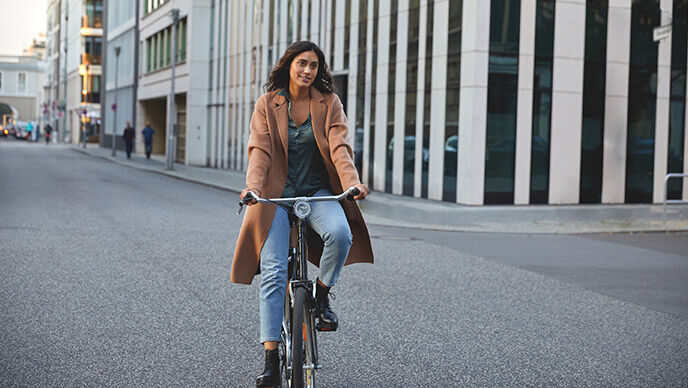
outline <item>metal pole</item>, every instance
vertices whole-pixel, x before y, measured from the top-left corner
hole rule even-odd
[[[118,84],[118,60],[120,52],[121,46],[115,46],[114,49],[116,58],[115,73],[115,96],[114,100],[115,108],[113,111],[113,117],[112,140],[112,147],[111,156],[114,157],[116,156],[116,140],[117,118],[117,102],[118,88],[117,90]]]
[[[173,20],[173,35],[171,59],[171,89],[169,105],[168,133],[167,162],[166,168],[169,170],[174,170],[174,151],[175,135],[174,131],[175,125],[175,78],[176,56],[177,46],[176,48],[177,34],[177,25],[179,18],[179,9],[171,9],[171,16]]]
[[[63,69],[63,111],[62,109],[63,119],[62,142],[66,142],[67,130],[67,88],[67,65],[68,43],[67,36],[69,15],[68,14],[68,5],[65,8],[65,18],[64,25],[60,27],[61,33],[62,33],[64,27],[64,56],[63,60],[64,64]],[[71,131],[71,127],[69,130]]]

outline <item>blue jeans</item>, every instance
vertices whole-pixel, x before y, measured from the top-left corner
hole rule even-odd
[[[260,291],[260,313],[261,327],[260,342],[273,341],[280,341],[281,327],[287,278],[289,239],[290,230],[287,212],[282,207],[277,207],[272,225],[260,254],[260,267],[262,277]],[[319,267],[319,280],[329,288],[336,284],[352,243],[352,235],[344,212],[339,202],[311,202],[312,211],[306,220],[308,224],[323,240],[324,245]],[[333,195],[328,189],[321,189],[313,196],[322,196]]]

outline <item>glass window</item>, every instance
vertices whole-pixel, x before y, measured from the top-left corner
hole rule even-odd
[[[520,14],[520,0],[491,0],[489,63],[486,141],[485,170],[485,187],[484,200],[485,204],[508,203],[513,203],[514,185],[515,143],[518,65]]]
[[[27,74],[25,73],[18,73],[17,78],[17,92],[20,93],[25,93],[26,91]]]
[[[147,50],[146,59],[146,72],[150,72],[152,69],[152,47],[151,40],[149,37],[146,41],[146,52]]]
[[[391,193],[393,176],[393,157],[395,144],[393,140],[394,132],[395,88],[396,66],[397,29],[397,22],[398,2],[393,0],[391,8],[390,35],[389,67],[388,92],[387,127],[386,145],[387,143],[387,152],[385,178],[385,191]]]
[[[459,1],[451,1],[449,4],[449,17],[447,75],[446,110],[444,156],[444,168],[443,201],[456,202],[456,197],[457,160],[458,152],[458,130],[460,86],[461,32],[462,6],[463,0]]]
[[[608,0],[589,0],[586,9],[586,24],[584,76],[581,158],[580,203],[601,203],[604,121],[606,66],[607,15]]]
[[[81,103],[100,103],[100,76],[82,76],[81,81],[81,91],[82,89],[81,98]]]
[[[377,46],[378,26],[379,4],[379,0],[374,0],[373,5],[373,24],[372,39],[373,43],[372,52],[372,64],[371,87],[370,101],[369,140],[369,161],[368,170],[369,184],[374,183],[374,165],[375,155],[374,150],[375,140],[375,124],[376,94],[377,62]]]
[[[164,30],[163,38],[164,42],[165,49],[164,47],[165,57],[165,66],[167,66],[171,65],[171,51],[172,33],[171,28],[168,28]]]
[[[685,115],[686,93],[686,73],[687,55],[686,51],[687,39],[688,1],[675,1],[673,7],[672,49],[670,113],[669,123],[670,129],[667,172],[674,173],[683,173],[684,159]],[[667,198],[672,199],[681,199],[683,185],[686,179],[674,178],[669,181],[667,189]]]
[[[631,22],[630,68],[629,83],[628,110],[628,125],[625,199],[627,203],[647,203],[652,202],[654,159],[655,127],[658,46],[653,41],[653,29],[659,25],[660,19],[659,0],[637,0],[632,3]]]
[[[3,84],[3,74],[4,73],[0,72],[0,90],[2,90]]]
[[[183,18],[178,25],[179,29],[178,34],[178,40],[179,38],[178,45],[179,49],[178,60],[181,61],[185,61],[186,57],[186,40],[187,22],[187,18]]]
[[[425,67],[425,83],[423,92],[425,93],[424,101],[423,124],[423,153],[427,152],[429,158],[430,115],[432,80],[432,61],[433,39],[434,0],[429,0],[427,4],[427,13]],[[421,197],[427,198],[428,194],[428,164],[423,162],[421,180]]]
[[[531,172],[530,203],[538,203],[543,204],[548,202],[550,139],[553,57],[555,4],[554,0],[538,0],[536,11],[535,62],[534,72],[531,157]]]
[[[345,20],[344,43],[344,69],[349,69],[350,53],[350,37],[351,15],[351,0],[346,0],[345,9]],[[335,13],[333,11],[333,16]]]
[[[87,64],[100,65],[102,60],[102,56],[101,52],[102,46],[102,37],[94,36],[88,36],[84,37],[85,45],[85,50],[84,57],[82,63]]]

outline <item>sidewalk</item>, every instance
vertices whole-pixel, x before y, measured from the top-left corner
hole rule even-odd
[[[429,200],[398,196],[379,192],[371,192],[367,199],[358,203],[368,224],[434,230],[476,232],[556,234],[636,232],[679,231],[688,231],[688,204],[675,204],[667,206],[667,223],[662,222],[662,205],[539,205],[517,206],[511,205],[489,206],[466,206]],[[73,150],[104,159],[121,165],[164,175],[238,193],[246,186],[243,172],[176,164],[173,171],[165,170],[165,158],[155,155],[149,159],[135,154],[128,160],[124,152],[118,150],[116,158],[111,157],[111,149],[89,144],[87,149],[73,146]]]

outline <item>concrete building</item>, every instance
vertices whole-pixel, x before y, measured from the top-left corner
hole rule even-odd
[[[60,62],[60,58],[63,58],[60,54],[62,40],[60,35],[61,27],[61,0],[49,0],[47,4],[46,15],[46,42],[45,46],[46,64],[46,75],[44,107],[44,121],[49,124],[56,131],[53,135],[53,142],[63,141],[64,135],[62,119],[64,112],[64,101],[65,99],[61,81]]]
[[[127,1],[105,2],[105,18],[106,16],[104,71],[106,93],[102,111],[105,125],[101,129],[100,146],[111,148],[112,144],[113,127],[116,131],[116,147],[123,150],[122,134],[127,122],[131,122],[132,127],[136,125],[136,118],[137,102],[136,93],[138,82],[138,41],[139,1],[134,0]],[[111,109],[116,102],[116,111]],[[119,47],[119,58],[115,53]],[[140,146],[137,150],[143,150]]]
[[[148,121],[155,130],[153,153],[167,155],[168,135],[172,127],[169,116],[172,101],[171,90],[173,41],[175,34],[172,16],[172,9],[179,10],[179,17],[176,29],[175,106],[175,116],[172,121],[176,124],[176,140],[173,146],[174,159],[178,162],[200,165],[207,165],[206,149],[209,83],[210,35],[211,1],[153,0],[140,1],[139,34],[139,72],[137,97],[138,101],[136,126],[139,131]],[[137,135],[136,152],[143,152],[142,137]]]
[[[60,59],[59,67],[61,87],[63,88],[62,98],[64,111],[62,127],[67,129],[62,140],[67,142],[78,143],[83,139],[84,133],[90,141],[96,141],[99,133],[101,112],[100,107],[100,99],[102,64],[102,44],[103,22],[102,0],[61,0],[60,5]]]
[[[686,98],[687,0],[409,0],[387,1],[355,0],[276,0],[234,1],[212,1],[209,49],[210,66],[207,113],[188,118],[202,122],[208,117],[206,149],[200,146],[186,157],[213,167],[245,170],[247,161],[245,151],[253,106],[272,67],[291,41],[306,39],[317,42],[325,51],[347,113],[356,162],[364,181],[378,191],[467,204],[556,204],[662,202],[665,173],[687,171]],[[688,199],[688,185],[677,180],[669,185],[669,197]],[[653,41],[653,28],[671,24],[669,34],[657,43]]]
[[[0,125],[3,124],[2,116],[9,115],[13,121],[26,123],[31,122],[34,127],[42,125],[40,105],[45,74],[45,63],[35,57],[13,56],[0,56]]]

